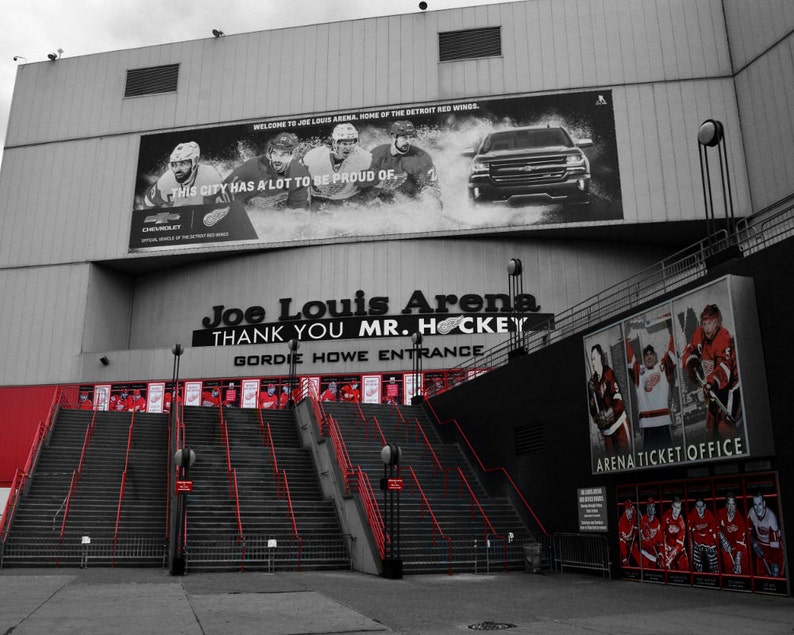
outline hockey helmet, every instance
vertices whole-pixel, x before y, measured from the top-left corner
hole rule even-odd
[[[415,136],[416,132],[415,128],[412,122],[407,120],[399,120],[393,122],[390,127],[390,134],[397,136],[406,136],[410,137]]]
[[[354,146],[358,143],[359,137],[356,129],[351,123],[341,123],[334,128],[331,136],[333,152],[338,156],[345,157],[351,153]]]
[[[299,139],[294,133],[282,132],[277,135],[268,142],[268,150],[275,149],[291,152],[297,148],[299,144]]]

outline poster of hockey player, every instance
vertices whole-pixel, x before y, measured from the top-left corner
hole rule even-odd
[[[200,244],[280,245],[355,240],[372,235],[401,237],[501,231],[520,231],[549,224],[621,220],[623,216],[612,93],[604,91],[382,107],[375,109],[282,118],[141,136],[129,247],[131,251],[175,248]]]
[[[635,468],[634,455],[634,436],[626,401],[626,390],[629,386],[626,371],[626,358],[624,338],[621,325],[616,325],[585,338],[585,351],[586,383],[592,468],[594,473],[631,469]]]
[[[745,488],[739,478],[719,481],[715,486],[717,535],[723,588],[734,590],[751,591],[752,562],[749,558],[747,512],[742,494]]]
[[[736,331],[732,301],[727,280],[698,289],[673,302],[674,327],[677,347],[681,352],[680,364],[682,408],[687,458],[693,460],[742,455],[749,451],[743,411],[741,379],[739,369],[739,343],[735,337]]]
[[[584,338],[592,468],[594,473],[663,467],[676,464],[726,460],[769,453],[774,448],[769,423],[769,406],[764,365],[751,279],[726,276],[664,303],[648,309]],[[626,439],[620,430],[625,422]]]
[[[682,457],[673,450],[683,446],[683,428],[680,411],[678,356],[675,346],[670,308],[666,303],[628,320],[624,324],[627,366],[631,390],[627,390],[627,401],[630,405],[630,418],[635,424],[635,431],[638,435],[636,450],[644,454],[642,465],[660,465],[681,461]]]
[[[748,477],[745,483],[744,507],[746,511],[748,559],[754,578],[755,590],[773,593],[786,593],[785,545],[778,485],[774,474],[767,477]]]

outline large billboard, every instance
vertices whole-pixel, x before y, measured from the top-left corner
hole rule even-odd
[[[606,91],[414,105],[266,120],[145,135],[141,137],[129,245],[130,251],[159,250],[202,245],[280,246],[418,236],[522,231],[543,225],[623,219],[612,94]]]
[[[762,456],[772,450],[768,400],[752,282],[748,279],[728,276],[584,337],[584,346],[592,473],[662,468],[671,465]]]
[[[774,471],[681,481],[652,482],[619,486],[617,490],[618,508],[615,512],[621,571],[624,578],[654,582],[788,595],[788,573],[785,563],[785,535],[782,523],[783,517],[777,475]]]

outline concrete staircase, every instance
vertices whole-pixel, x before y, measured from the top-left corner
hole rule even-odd
[[[196,462],[190,472],[194,492],[188,495],[188,565],[191,570],[284,570],[349,568],[350,563],[346,541],[340,527],[333,501],[324,501],[310,453],[301,447],[292,411],[262,411],[263,420],[255,409],[224,408],[222,412],[228,434],[232,480],[236,476],[241,521],[238,528],[234,492],[231,485],[219,410],[215,408],[185,408],[186,444],[196,451]]]
[[[404,480],[405,488],[400,495],[400,536],[399,551],[405,573],[472,572],[516,570],[524,567],[523,543],[533,540],[532,534],[509,499],[490,496],[459,446],[443,443],[434,426],[420,406],[409,406],[359,405],[327,402],[323,404],[326,412],[335,418],[339,425],[352,463],[364,469],[375,489],[385,473],[379,453],[384,441],[397,444],[403,449],[399,476]],[[386,500],[386,493],[378,493],[383,514]],[[419,494],[421,488],[426,500]]]
[[[122,413],[97,412],[93,427],[88,435],[94,413],[90,411],[60,410],[49,438],[43,449],[27,490],[20,499],[3,552],[2,565],[6,567],[23,566],[162,566],[165,555],[167,452],[167,420],[165,415],[157,415]],[[87,435],[88,439],[81,470],[69,497],[70,487],[77,471]],[[126,465],[128,469],[124,498],[120,501],[120,488]],[[127,463],[127,447],[132,423],[132,449]],[[116,533],[116,520],[120,509],[119,530]]]

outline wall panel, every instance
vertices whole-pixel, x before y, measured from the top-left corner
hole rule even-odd
[[[724,0],[725,15],[735,72],[739,72],[755,59],[784,38],[789,37],[794,29],[794,4],[789,0]]]
[[[77,378],[80,365],[81,342],[85,304],[85,293],[89,267],[85,265],[71,265],[60,267],[35,267],[13,270],[0,270],[0,295],[4,300],[4,318],[0,323],[0,348],[6,361],[0,368],[0,385],[18,385],[68,381],[64,378]]]

